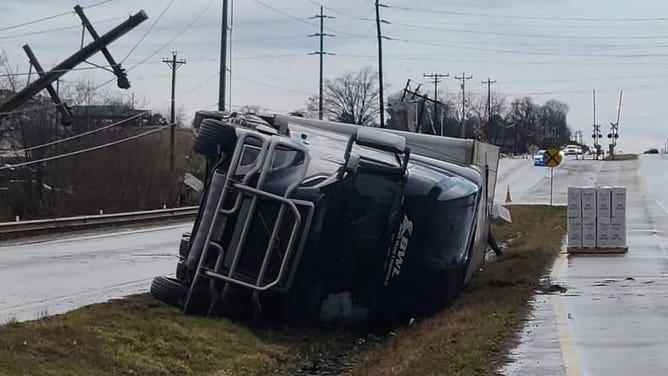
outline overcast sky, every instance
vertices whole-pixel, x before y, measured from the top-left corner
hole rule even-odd
[[[649,147],[661,147],[668,134],[666,123],[668,112],[668,20],[668,2],[656,0],[616,1],[594,0],[471,0],[437,1],[383,0],[390,7],[382,9],[383,33],[394,40],[384,40],[386,93],[402,89],[408,78],[417,83],[426,83],[421,74],[431,72],[474,75],[468,86],[470,91],[485,94],[486,86],[480,83],[489,77],[498,81],[493,91],[511,96],[531,95],[538,104],[554,97],[570,106],[568,121],[572,131],[583,130],[587,140],[591,141],[592,107],[592,89],[597,89],[597,119],[607,134],[609,122],[615,120],[619,90],[624,89],[620,134],[620,150],[641,151]],[[289,111],[305,107],[307,97],[318,92],[318,59],[307,54],[317,49],[318,40],[306,36],[317,32],[316,20],[307,19],[319,11],[319,3],[329,8],[326,13],[337,18],[326,21],[326,31],[337,36],[326,40],[326,50],[336,54],[325,59],[325,77],[329,78],[370,65],[377,67],[373,0],[235,0],[232,39],[232,101],[234,105],[257,105],[275,111]],[[190,114],[199,109],[214,109],[217,103],[221,12],[222,0],[176,0],[167,8],[170,0],[116,0],[85,10],[101,35],[142,8],[150,19],[110,46],[110,52],[121,61],[165,10],[165,14],[123,64],[126,69],[153,55],[128,73],[136,97],[147,99],[153,109],[168,109],[171,71],[160,61],[175,51],[188,62],[177,71],[177,104]],[[28,63],[21,46],[28,42],[44,67],[51,67],[79,48],[81,35],[78,16],[70,14],[21,27],[1,29],[70,10],[78,2],[69,0],[2,0],[0,4],[0,45],[14,65],[24,72],[28,70]],[[66,81],[89,78],[101,84],[113,77],[100,69],[67,73]],[[459,91],[459,83],[448,77],[442,85],[449,92]],[[96,56],[92,61],[105,65],[103,56]],[[105,89],[120,92],[113,81]],[[95,4],[90,0],[80,5]]]

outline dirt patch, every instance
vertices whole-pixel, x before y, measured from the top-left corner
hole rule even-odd
[[[609,156],[605,157],[604,160],[609,161],[618,161],[631,160],[635,160],[639,159],[637,154],[616,154],[613,159]]]
[[[305,329],[254,328],[224,319],[217,320],[188,316],[147,296],[138,296],[83,308],[66,314],[26,323],[13,323],[0,327],[0,374],[17,375],[258,375],[328,375],[341,374],[364,375],[488,375],[502,362],[529,310],[528,301],[535,292],[541,290],[541,277],[559,249],[565,230],[565,212],[563,208],[536,206],[510,206],[514,224],[494,224],[494,231],[500,242],[514,239],[505,250],[505,254],[483,269],[452,307],[434,317],[382,337],[321,328]]]

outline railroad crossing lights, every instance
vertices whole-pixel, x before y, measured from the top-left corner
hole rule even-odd
[[[545,163],[547,167],[553,168],[558,166],[561,162],[563,158],[563,157],[559,148],[551,148],[547,149],[544,156],[545,158]]]

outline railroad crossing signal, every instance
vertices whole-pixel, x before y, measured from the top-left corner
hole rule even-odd
[[[547,167],[553,168],[558,166],[561,162],[563,158],[561,152],[559,148],[550,148],[546,150],[545,155],[545,159],[546,159],[545,163]]]

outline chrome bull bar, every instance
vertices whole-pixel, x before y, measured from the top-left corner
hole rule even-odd
[[[198,229],[198,235],[207,234],[204,241],[194,242],[188,258],[188,263],[198,262],[183,309],[186,313],[192,312],[195,295],[202,277],[210,278],[209,287],[212,298],[208,313],[212,314],[219,300],[224,300],[229,292],[230,284],[253,290],[253,299],[259,307],[259,293],[277,286],[286,276],[289,261],[297,248],[287,284],[291,283],[304,245],[313,211],[313,203],[288,198],[303,181],[310,161],[306,148],[301,144],[284,137],[266,135],[252,130],[236,128],[237,142],[231,158],[228,171],[224,174],[214,171],[218,178],[224,178],[223,187],[216,202],[213,216],[207,223],[208,228]],[[236,275],[257,208],[259,199],[279,204],[278,213],[273,224],[270,237],[264,252],[259,270],[253,282]],[[304,159],[298,169],[298,177],[285,191],[282,195],[266,192],[263,188],[267,175],[271,169],[279,147],[301,153]],[[270,262],[277,244],[280,232],[286,220],[286,214],[290,215],[293,219],[287,244],[280,258],[280,266],[273,280],[265,281]],[[236,227],[242,222],[237,239],[230,242],[227,248],[213,240],[215,232],[223,233],[221,227],[228,225],[227,220],[229,216],[240,213],[242,206],[248,201],[245,217],[238,215]],[[243,152],[249,138],[261,141],[260,150],[251,168],[240,181],[234,179],[240,166]],[[213,269],[206,266],[211,249],[218,251],[218,255]],[[236,191],[237,195],[231,208],[224,207],[230,191]],[[296,204],[308,207],[308,211],[305,219]],[[306,227],[300,242],[298,236],[303,223]],[[259,172],[257,181],[253,186],[248,182]],[[224,282],[222,293],[218,290],[216,282]],[[231,259],[229,267],[224,271],[224,262]]]

